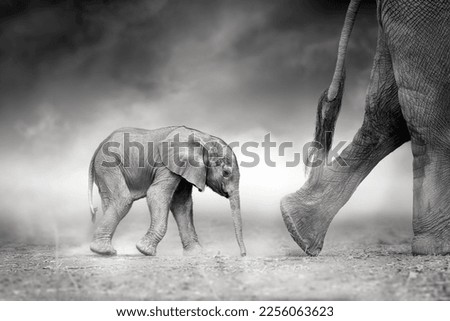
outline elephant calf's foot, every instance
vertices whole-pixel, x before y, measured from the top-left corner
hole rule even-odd
[[[321,211],[319,204],[312,204],[312,202],[308,202],[308,196],[303,197],[297,192],[285,196],[281,201],[281,210],[283,219],[287,228],[295,242],[310,256],[317,256],[322,249],[325,236],[332,218],[324,212]]]
[[[450,239],[448,238],[430,236],[422,235],[418,235],[413,238],[412,247],[412,251],[413,255],[446,255],[450,254]]]
[[[99,239],[93,241],[90,246],[90,250],[95,253],[102,255],[109,256],[113,256],[117,254],[116,250],[113,247],[110,240]]]
[[[149,256],[155,256],[156,254],[156,245],[146,237],[144,237],[136,244],[136,248],[143,254]]]
[[[186,256],[199,256],[204,254],[201,246],[199,243],[195,243],[195,244],[187,246],[183,248],[183,255]]]

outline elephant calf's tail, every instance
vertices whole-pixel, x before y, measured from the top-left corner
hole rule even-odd
[[[338,117],[341,106],[345,80],[345,58],[350,36],[361,0],[352,0],[348,8],[340,39],[336,66],[332,81],[328,89],[322,95],[319,101],[316,119],[316,124],[314,141],[317,145],[312,148],[308,156],[308,161],[306,168],[309,184],[314,185],[320,178],[327,160],[328,154],[332,144],[336,121]]]
[[[96,218],[96,216],[97,208],[94,208],[93,203],[93,185],[95,176],[94,167],[94,162],[96,154],[97,153],[95,153],[91,160],[89,168],[88,188],[88,197],[91,215],[91,219],[93,223],[95,222]]]

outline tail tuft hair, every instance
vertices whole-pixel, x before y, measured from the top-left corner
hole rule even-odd
[[[313,147],[308,153],[306,168],[306,172],[309,184],[314,185],[319,181],[322,175],[324,166],[325,166],[332,143],[336,122],[340,111],[344,89],[345,77],[345,58],[350,37],[361,0],[351,0],[347,12],[339,43],[337,61],[332,81],[328,89],[322,95],[319,101],[316,119],[316,126]]]
[[[324,91],[319,100],[316,118],[316,123],[313,147],[309,152],[306,167],[306,173],[310,184],[313,185],[321,178],[324,167],[327,161],[328,155],[331,148],[337,119],[341,108],[345,79],[345,70],[340,80],[338,92],[336,96],[332,101],[328,100],[328,89]]]

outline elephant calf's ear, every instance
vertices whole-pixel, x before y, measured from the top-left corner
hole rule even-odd
[[[189,138],[189,137],[186,133],[177,131],[177,133],[172,133],[162,142],[160,144],[158,148],[162,163],[172,172],[182,177],[190,183],[196,186],[201,191],[205,190],[206,176],[206,167],[203,158],[203,147],[199,142]],[[174,136],[178,134],[176,143],[174,143]],[[176,148],[175,144],[182,142],[181,148],[180,145]]]

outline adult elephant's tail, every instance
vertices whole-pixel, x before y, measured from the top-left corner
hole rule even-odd
[[[91,160],[89,168],[88,189],[88,197],[91,215],[91,219],[93,223],[95,222],[96,218],[96,216],[97,208],[94,208],[93,203],[93,185],[95,177],[94,163],[97,152],[95,152]]]
[[[319,180],[322,174],[324,165],[326,164],[329,151],[331,147],[336,121],[340,110],[344,88],[345,76],[345,58],[350,36],[361,0],[351,0],[347,12],[340,39],[336,66],[332,81],[328,89],[322,95],[319,101],[316,119],[316,124],[314,141],[320,145],[316,146],[308,156],[307,170],[309,183],[313,185]]]

